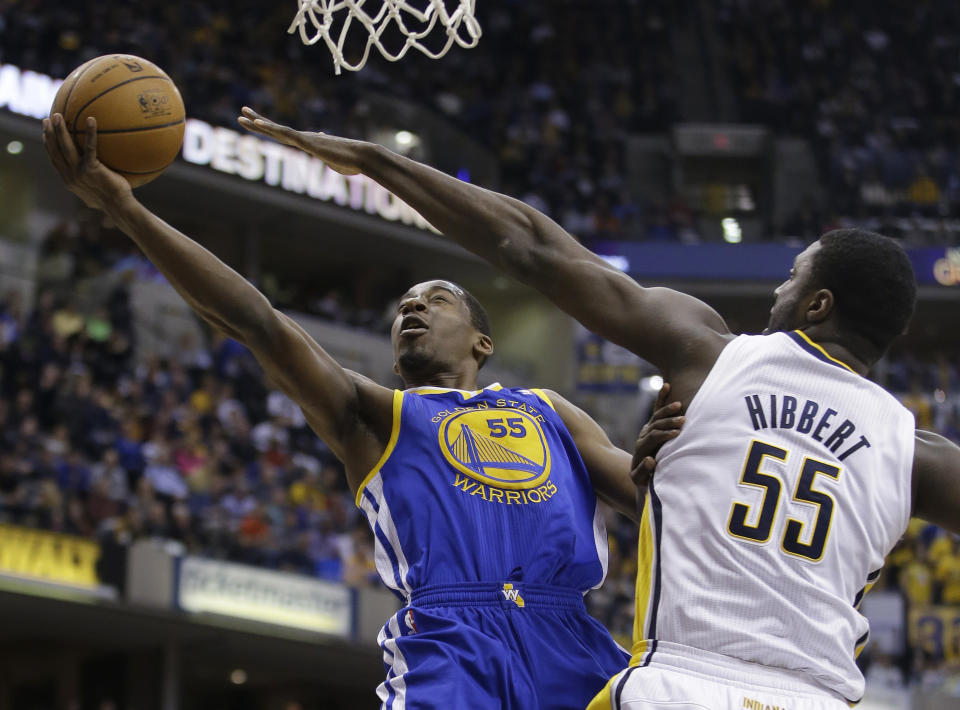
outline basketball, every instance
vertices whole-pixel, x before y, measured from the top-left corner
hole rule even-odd
[[[184,105],[178,89],[166,73],[150,61],[132,55],[114,54],[97,57],[76,68],[65,80],[55,96],[50,112],[62,114],[79,150],[83,148],[86,120],[90,115],[96,119],[98,139],[97,156],[102,163],[124,176],[134,188],[147,183],[159,176],[169,165],[179,152],[184,135],[185,117]]]

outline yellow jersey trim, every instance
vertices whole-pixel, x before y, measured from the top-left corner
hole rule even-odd
[[[374,476],[378,474],[380,470],[394,450],[398,439],[401,423],[401,414],[404,392],[401,390],[394,390],[393,396],[392,417],[392,427],[391,434],[385,449],[377,463],[369,473],[364,478],[357,490],[355,501],[358,508],[361,505],[362,495],[365,488]]]
[[[538,397],[544,401],[552,410],[557,411],[552,401],[547,395],[543,389],[537,388],[531,388],[529,391],[533,393]]]
[[[636,610],[634,624],[632,656],[631,665],[635,665],[646,651],[647,647],[646,638],[653,584],[655,559],[655,536],[653,528],[654,522],[651,513],[652,502],[648,490],[645,500],[640,525],[638,541],[638,570],[636,579],[635,598]]]
[[[820,345],[812,340],[802,330],[796,330],[795,332],[803,338],[807,343],[821,352],[826,357],[833,362],[843,367],[853,373],[858,374],[855,370],[844,362],[832,356]]]
[[[468,397],[472,397],[477,395],[486,390],[498,391],[504,388],[498,383],[494,383],[479,390],[472,391],[462,390],[454,388],[448,388],[428,386],[415,387],[407,389],[406,392],[418,394],[441,394],[451,392],[457,392]]]

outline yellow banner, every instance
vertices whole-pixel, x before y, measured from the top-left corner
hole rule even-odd
[[[924,651],[934,657],[949,660],[960,658],[960,606],[931,606],[912,609],[909,614],[908,634],[911,645]]]
[[[95,566],[100,554],[99,545],[91,540],[22,527],[0,524],[0,573],[47,580],[89,588],[99,586]]]

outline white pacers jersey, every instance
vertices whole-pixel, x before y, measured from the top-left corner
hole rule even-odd
[[[699,649],[799,674],[850,701],[859,701],[865,684],[854,660],[868,640],[868,622],[858,611],[861,597],[878,577],[885,558],[906,529],[910,517],[914,418],[893,396],[833,358],[799,331],[761,336],[738,336],[725,347],[687,411],[682,434],[662,448],[641,523],[633,666],[655,663],[657,651],[683,655],[684,648]]]

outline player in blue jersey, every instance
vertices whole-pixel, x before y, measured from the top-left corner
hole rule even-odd
[[[205,249],[152,214],[134,198],[126,180],[96,160],[96,130],[91,118],[82,157],[77,151],[60,115],[44,120],[43,139],[53,163],[69,187],[91,207],[103,210],[140,248],[198,314],[215,327],[249,347],[272,380],[301,406],[309,424],[344,464],[348,481],[375,534],[378,573],[406,604],[384,627],[379,638],[389,676],[377,691],[385,708],[581,708],[628,659],[602,626],[586,614],[582,595],[603,582],[607,562],[606,535],[597,497],[636,519],[636,489],[630,481],[631,455],[613,446],[596,422],[553,391],[477,386],[477,372],[494,350],[485,312],[471,295],[455,284],[443,280],[417,284],[401,297],[391,332],[397,370],[407,389],[394,391],[341,367],[294,320],[274,309],[259,291]],[[662,408],[645,441],[652,447],[672,437],[679,422],[670,406]],[[641,457],[635,475],[649,475],[654,462]]]

